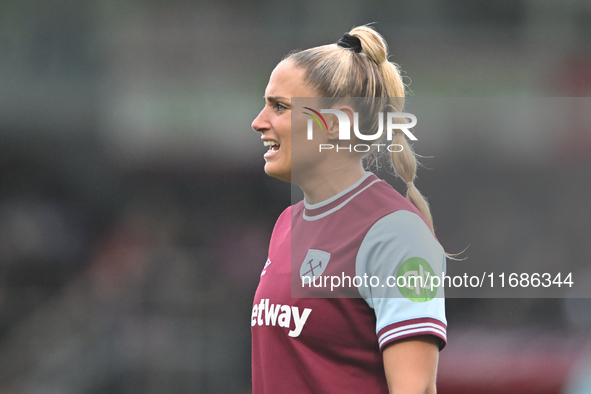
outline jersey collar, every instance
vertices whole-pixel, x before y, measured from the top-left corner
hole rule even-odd
[[[370,172],[366,172],[362,178],[353,185],[332,197],[319,203],[314,204],[310,204],[304,201],[303,219],[310,221],[317,220],[327,216],[345,206],[351,200],[375,183],[382,181],[376,175]]]

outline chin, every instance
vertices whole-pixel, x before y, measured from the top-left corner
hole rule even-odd
[[[278,169],[274,165],[267,163],[264,169],[266,174],[271,177],[278,179],[285,182],[290,182],[291,180],[291,172],[290,170]]]

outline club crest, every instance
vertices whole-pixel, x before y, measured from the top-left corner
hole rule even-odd
[[[267,271],[266,270],[267,268],[271,263],[270,259],[268,258],[260,275],[261,276],[265,275]]]
[[[310,277],[312,281],[319,277],[324,271],[330,259],[331,254],[327,252],[313,249],[309,249],[302,263],[300,270],[300,276],[303,280],[304,277]]]

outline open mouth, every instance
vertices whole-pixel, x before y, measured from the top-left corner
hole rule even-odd
[[[269,146],[269,151],[267,152],[275,152],[279,150],[280,146],[280,145],[278,142],[270,140],[266,141],[263,141],[264,145],[265,146]]]

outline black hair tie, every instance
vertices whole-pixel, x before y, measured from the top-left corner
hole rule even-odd
[[[345,34],[337,43],[337,45],[347,49],[353,49],[355,53],[359,53],[362,51],[362,47],[360,39],[351,35],[347,33],[345,33]]]

